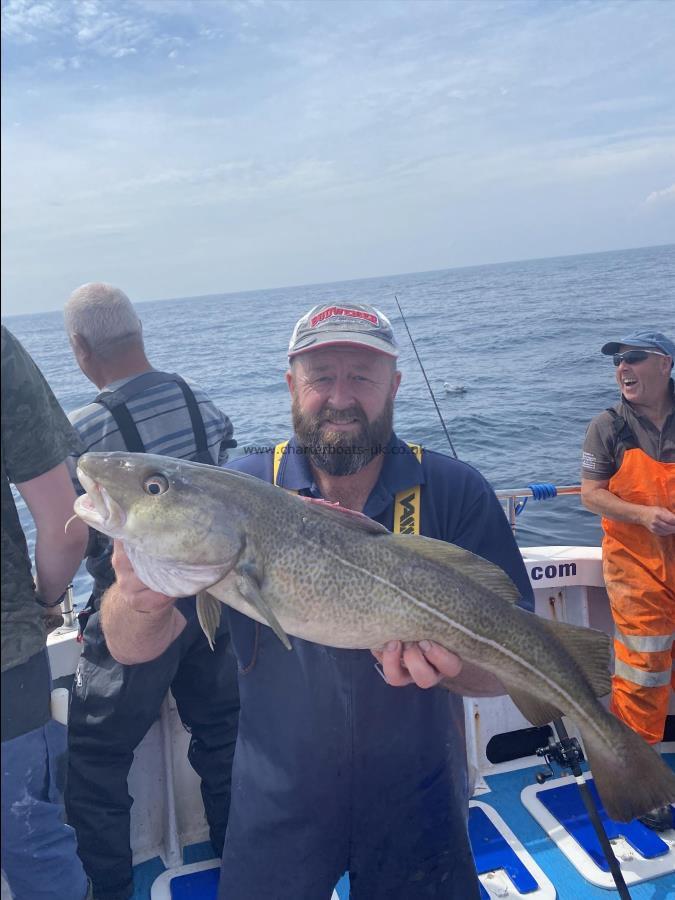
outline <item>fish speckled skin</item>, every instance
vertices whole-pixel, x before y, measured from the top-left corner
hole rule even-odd
[[[650,746],[605,710],[596,698],[609,691],[609,638],[604,633],[543,620],[517,606],[517,590],[500,569],[460,548],[427,538],[393,534],[365,517],[299,498],[257,479],[232,471],[146,454],[87,454],[79,459],[78,474],[89,495],[76,503],[76,512],[93,527],[122,540],[138,577],[152,588],[174,597],[203,591],[276,630],[283,640],[286,633],[323,644],[352,649],[382,646],[388,640],[435,640],[472,664],[497,676],[526,717],[537,726],[563,713],[572,717],[580,729],[599,793],[610,817],[626,821],[675,799],[675,777]],[[207,601],[202,620],[209,630]]]

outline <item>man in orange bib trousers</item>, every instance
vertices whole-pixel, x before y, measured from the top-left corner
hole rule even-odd
[[[583,450],[581,497],[586,508],[603,516],[603,572],[615,626],[615,671],[612,684],[611,710],[652,745],[662,741],[670,696],[675,684],[673,672],[675,621],[675,404],[672,374],[675,344],[662,333],[641,331],[604,345],[601,352],[612,357],[622,398],[617,405],[595,417],[588,428]],[[643,818],[645,823],[661,831],[673,826],[672,809],[666,806]]]

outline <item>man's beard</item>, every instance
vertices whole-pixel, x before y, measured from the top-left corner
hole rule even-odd
[[[334,410],[326,407],[317,415],[309,415],[302,412],[295,396],[292,403],[292,415],[295,434],[299,443],[313,464],[329,475],[338,476],[352,475],[361,470],[379,454],[389,442],[393,429],[393,400],[389,398],[381,415],[371,423],[358,405],[345,410]],[[357,419],[361,426],[356,432],[330,431],[328,423],[349,422]]]

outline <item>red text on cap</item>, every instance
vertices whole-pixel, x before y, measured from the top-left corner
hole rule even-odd
[[[313,328],[325,321],[335,316],[356,318],[365,320],[375,326],[379,326],[379,321],[376,315],[365,311],[356,309],[331,306],[312,317],[310,321],[310,327]]]

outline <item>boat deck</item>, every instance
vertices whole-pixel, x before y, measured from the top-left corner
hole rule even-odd
[[[542,766],[541,761],[532,758],[525,763],[505,764],[485,777],[486,787],[478,791],[472,802],[470,830],[479,873],[485,864],[496,867],[479,874],[485,897],[540,900],[603,900],[617,893],[610,888],[598,886],[583,876],[525,806],[523,796],[569,783],[569,778],[555,779],[540,786],[535,781],[536,770]],[[135,867],[135,900],[216,900],[217,863],[207,842],[186,847],[183,854],[184,867],[167,871],[158,856]],[[621,863],[632,900],[673,900],[675,896],[675,830],[658,835],[636,822],[631,828],[644,832],[644,842],[656,848],[653,859],[645,861],[620,838],[616,844],[617,854],[625,856]],[[558,823],[552,830],[555,837],[566,837],[570,855],[577,857],[579,866],[589,871],[592,880],[603,877],[602,872]],[[507,875],[509,847],[518,849],[517,844],[522,845],[525,868],[518,874],[520,891]],[[506,838],[489,843],[485,823],[489,819],[473,815],[479,811],[488,811],[491,820],[496,820]],[[332,900],[347,900],[349,894],[348,879],[344,876],[336,887]],[[631,885],[630,880],[642,868],[642,876],[655,872],[655,876]],[[673,751],[664,753],[664,757],[675,771],[675,746],[667,745]],[[199,872],[198,880],[184,878],[179,882],[174,878],[190,874],[195,867]],[[208,862],[210,873],[192,864]],[[500,855],[504,849],[507,854],[501,862]]]

